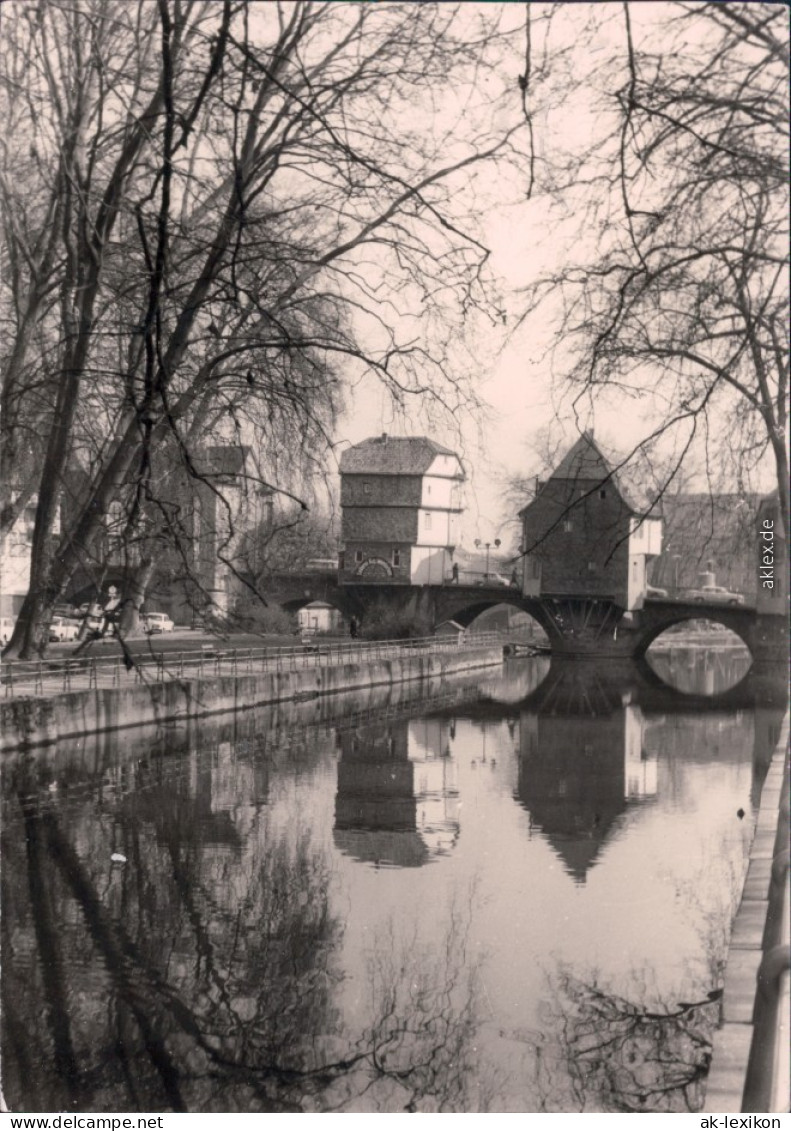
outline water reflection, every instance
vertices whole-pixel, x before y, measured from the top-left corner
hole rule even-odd
[[[719,698],[692,713],[687,698],[634,670],[520,661],[480,683],[435,684],[421,701],[409,687],[273,708],[196,726],[130,732],[12,756],[4,766],[2,899],[3,1087],[11,1110],[398,1111],[681,1110],[699,1108],[717,980],[743,872],[753,803],[782,719],[782,698],[754,707],[743,684],[733,706]]]
[[[739,684],[751,667],[751,656],[745,645],[735,637],[735,643],[726,643],[719,646],[696,647],[685,644],[673,644],[671,639],[671,644],[663,643],[662,647],[655,646],[648,651],[646,658],[651,667],[664,682],[682,692],[709,695],[723,692]]]
[[[718,1019],[720,990],[713,990],[699,1001],[670,1003],[649,1008],[644,1002],[650,999],[650,973],[636,976],[643,990],[639,1002],[632,1001],[602,984],[594,971],[583,979],[567,969],[559,970],[546,1020],[562,1035],[554,1058],[547,1055],[537,1067],[538,1085],[545,1098],[545,1109],[558,1110],[559,1097],[566,1096],[560,1110],[632,1112],[701,1111],[705,1096],[705,1083],[711,1056],[711,1033]]]
[[[416,867],[452,850],[459,833],[459,795],[456,770],[444,725],[438,721],[422,719],[345,731],[340,735],[341,755],[338,763],[334,842],[341,851],[357,860],[380,866]]]
[[[519,720],[519,770],[515,797],[529,811],[532,825],[546,836],[570,875],[582,884],[627,804],[654,798],[657,790],[657,754],[644,747],[644,719],[640,708],[628,701],[629,693],[621,683],[607,677],[598,664],[555,665],[542,688],[541,703],[535,711],[522,710]]]

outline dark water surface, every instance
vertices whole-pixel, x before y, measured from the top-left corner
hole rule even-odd
[[[664,658],[655,668],[682,671],[685,696],[636,669],[523,660],[483,673],[477,681],[378,691],[279,707],[172,729],[128,731],[12,756],[3,766],[2,943],[2,1070],[5,1099],[11,1111],[540,1111],[697,1110],[702,1102],[721,966],[746,864],[753,804],[779,729],[782,707],[756,707],[734,670],[693,660]],[[730,699],[715,693],[726,679],[737,684]],[[695,692],[716,694],[702,705]]]

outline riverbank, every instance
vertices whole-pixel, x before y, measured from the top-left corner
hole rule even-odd
[[[788,1061],[789,1029],[789,717],[787,712],[764,780],[742,899],[733,923],[725,971],[720,1026],[715,1036],[707,1087],[705,1111],[709,1113],[788,1112],[789,1078]]]
[[[120,687],[86,687],[47,696],[16,696],[0,703],[0,751],[51,744],[65,738],[240,711],[283,701],[307,699],[365,688],[442,679],[448,676],[503,664],[503,645],[492,645],[433,653],[404,648],[402,653],[385,657],[341,658],[335,665],[317,664],[290,670],[205,675],[153,680]]]

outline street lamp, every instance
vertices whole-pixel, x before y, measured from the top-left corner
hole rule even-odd
[[[677,593],[679,585],[679,572],[680,554],[672,554],[674,589]]]
[[[486,554],[486,560],[484,579],[488,581],[489,573],[489,558],[490,548],[493,544],[497,549],[501,544],[501,540],[498,538],[491,542],[482,543],[480,539],[476,539],[474,543],[476,548],[480,548],[481,544],[485,546]]]

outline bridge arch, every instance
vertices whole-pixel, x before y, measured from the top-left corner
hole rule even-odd
[[[454,610],[452,619],[465,628],[470,627],[479,617],[492,610],[505,606],[525,614],[539,627],[546,633],[546,627],[536,615],[533,609],[526,609],[519,599],[509,599],[506,595],[496,599],[488,597],[484,599],[475,598],[468,604]]]
[[[506,605],[526,614],[550,637],[556,628],[554,621],[550,613],[541,602],[525,597],[516,589],[503,588],[493,592],[489,591],[485,592],[471,588],[447,587],[438,594],[435,616],[435,627],[444,621],[452,619],[466,629],[478,616],[500,605]]]
[[[317,602],[328,604],[339,611],[347,620],[352,616],[360,617],[363,609],[354,592],[347,587],[339,586],[336,572],[303,571],[299,573],[289,573],[275,574],[268,578],[263,591],[268,603],[290,613],[296,613],[307,605]]]
[[[635,658],[643,658],[650,647],[661,635],[677,625],[702,620],[721,625],[735,634],[753,655],[752,628],[752,618],[749,611],[741,607],[734,609],[728,606],[719,606],[692,604],[685,604],[669,609],[665,606],[660,610],[652,605],[646,605],[640,616],[641,630],[639,644],[635,651]]]
[[[302,609],[314,603],[322,603],[331,606],[337,610],[348,620],[350,616],[359,615],[355,603],[348,600],[340,590],[316,597],[311,594],[296,595],[282,600],[277,603],[280,608],[289,613],[297,613]]]

